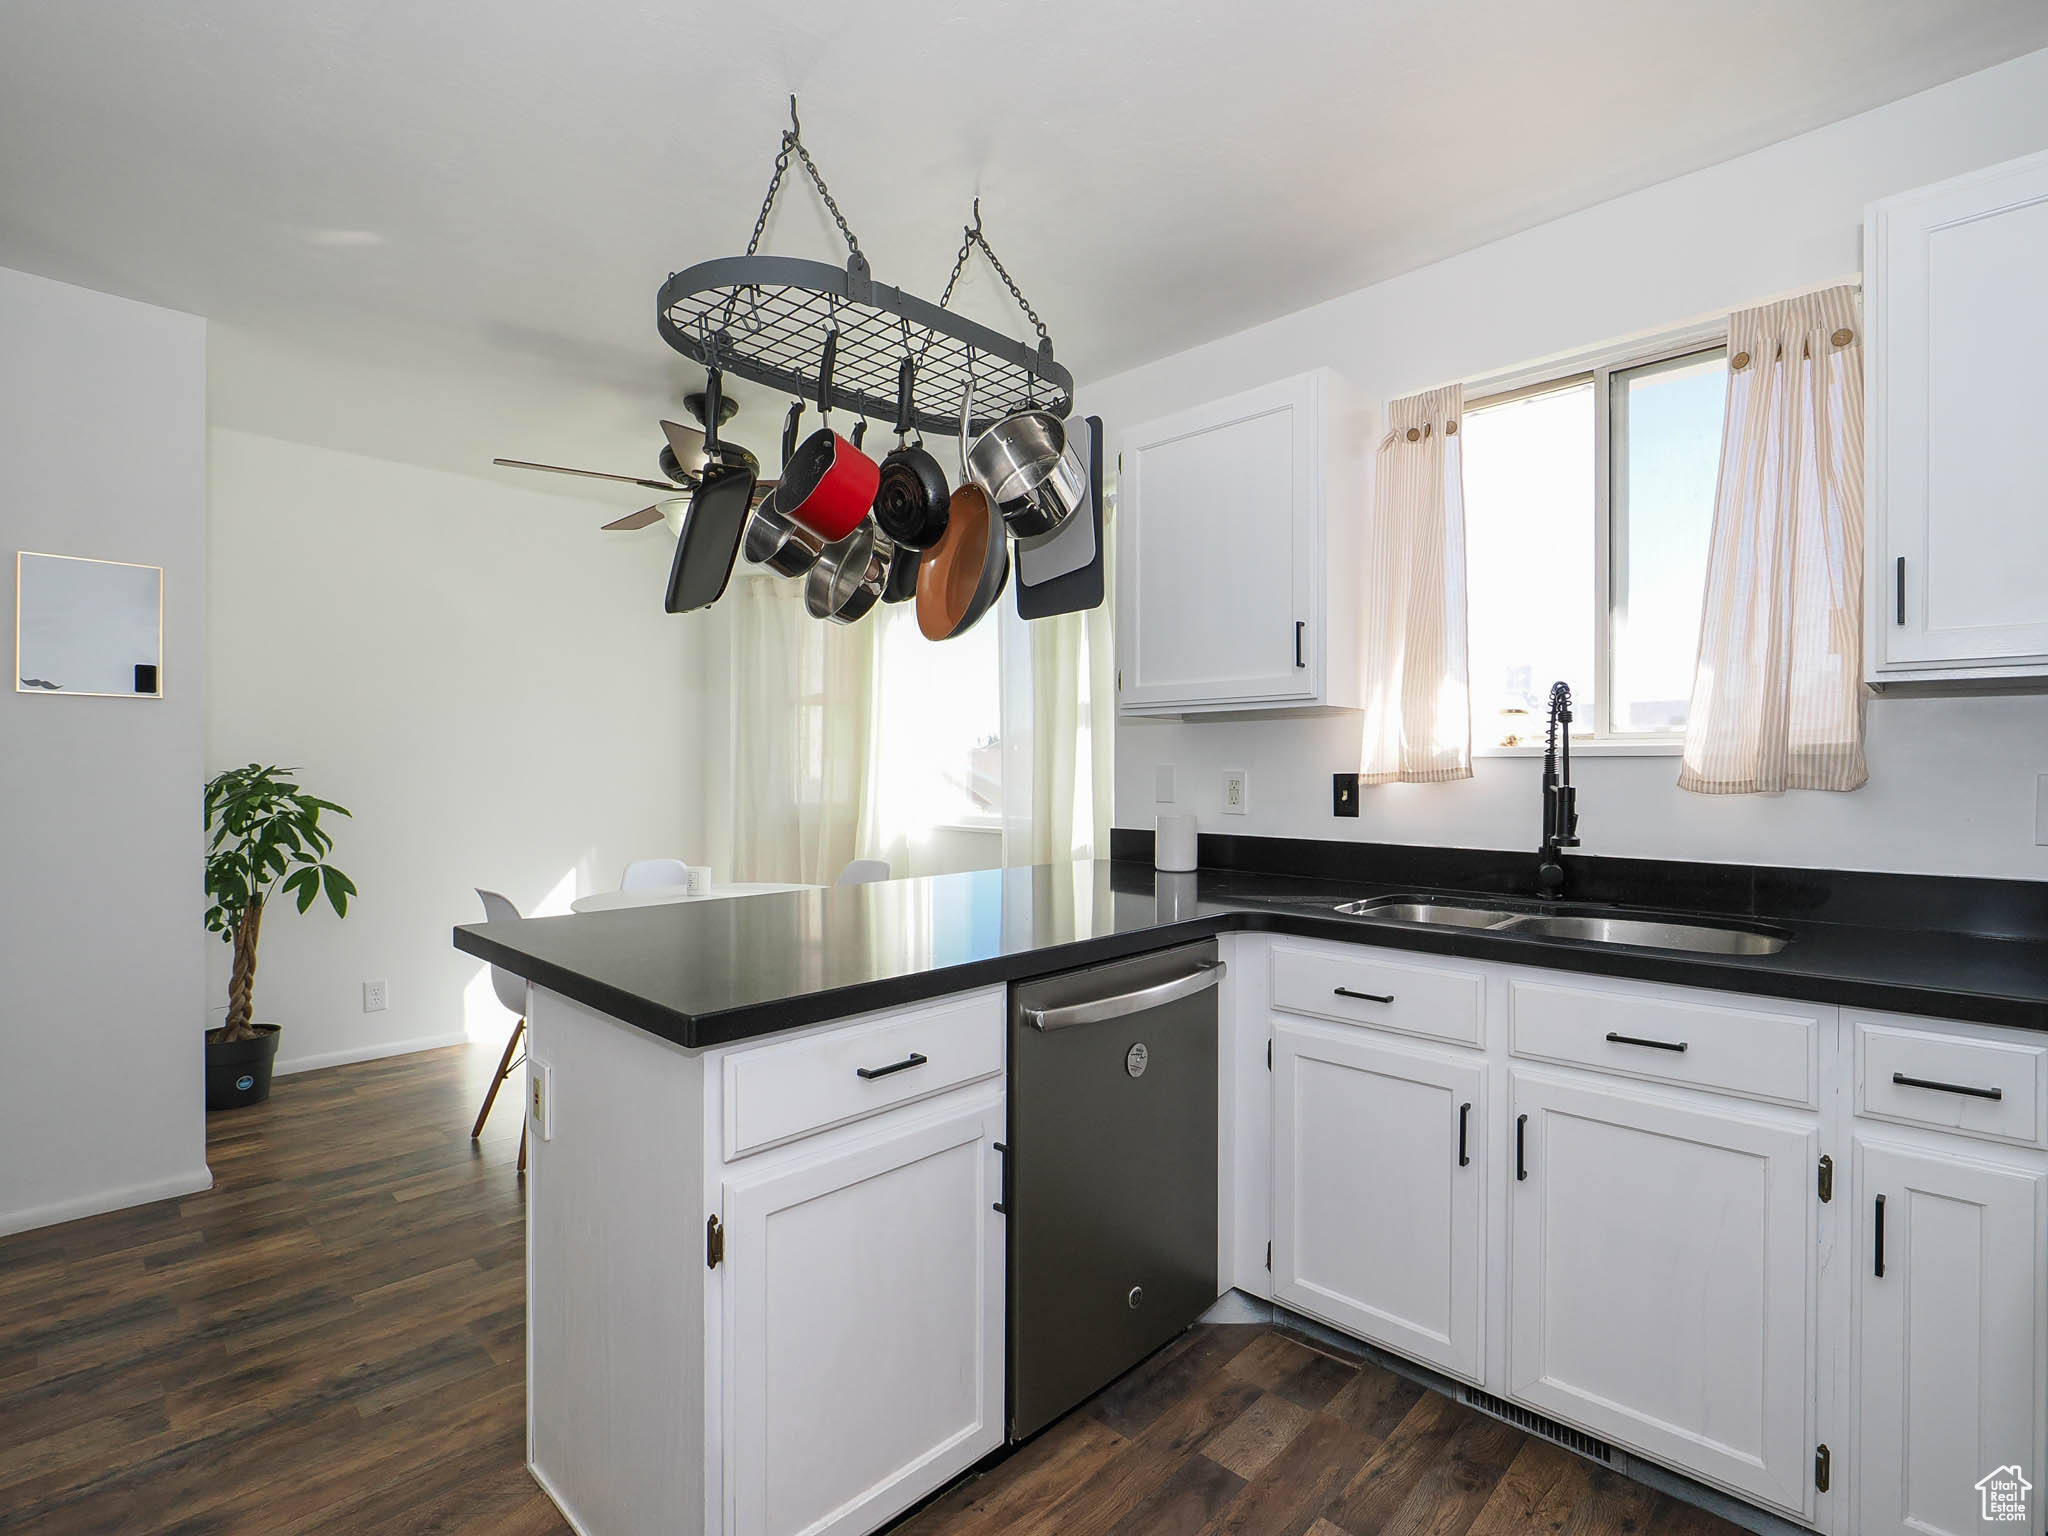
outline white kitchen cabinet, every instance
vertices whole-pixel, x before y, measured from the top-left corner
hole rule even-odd
[[[2039,364],[2048,344],[2048,152],[1878,202],[1868,209],[1866,231],[1867,676],[1875,685],[2048,675],[2048,435],[2038,430]]]
[[[1125,713],[1178,714],[1244,709],[1359,707],[1359,634],[1355,574],[1365,502],[1369,425],[1338,376],[1322,369],[1253,389],[1125,432],[1119,454],[1117,611],[1119,703]]]
[[[1273,1267],[1276,1300],[1464,1379],[1480,1380],[1485,1286],[1486,1067],[1482,1061],[1390,1041],[1344,1026],[1279,1023],[1274,1028],[1275,1209]]]
[[[1855,1483],[1858,1533],[1960,1533],[1991,1529],[2041,1530],[2041,1503],[2028,1505],[2029,1521],[1985,1526],[1978,1480],[2011,1465],[2048,1489],[2048,1428],[2048,1285],[2042,1263],[2048,1248],[2048,1177],[2038,1162],[2002,1164],[1957,1150],[1931,1151],[1859,1137],[1856,1144],[1856,1404],[1858,1423]]]
[[[1511,1074],[1509,1144],[1499,1161],[1510,1179],[1508,1392],[1530,1406],[1779,1510],[1805,1516],[1812,1498],[1815,1343],[1812,1321],[1818,1260],[1813,1183],[1819,1132],[1787,1115],[1745,1112],[1647,1090],[1517,1071]]]
[[[813,1536],[870,1531],[996,1449],[1002,1441],[1004,1235],[996,1145],[1003,1137],[1002,1099],[991,1095],[941,1117],[895,1115],[888,1130],[826,1152],[730,1171],[724,1184],[725,1266],[725,1485],[729,1536]]]

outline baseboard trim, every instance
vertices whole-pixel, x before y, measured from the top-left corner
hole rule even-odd
[[[467,1033],[456,1032],[450,1034],[420,1037],[312,1055],[278,1059],[273,1068],[274,1075],[281,1076],[336,1066],[352,1064],[468,1043]]]
[[[214,1181],[209,1168],[202,1164],[197,1170],[162,1179],[143,1182],[19,1211],[0,1213],[0,1237],[191,1194],[211,1188]]]

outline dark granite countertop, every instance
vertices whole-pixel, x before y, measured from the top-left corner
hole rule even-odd
[[[1195,875],[1158,874],[1146,863],[1098,860],[457,927],[455,947],[682,1046],[705,1047],[953,992],[1066,970],[1225,931],[1255,930],[2048,1031],[2048,940],[1769,915],[1765,920],[1793,936],[1783,952],[1766,956],[1698,955],[1468,930],[1398,926],[1338,914],[1337,903],[1419,889],[1418,884],[1207,869]]]

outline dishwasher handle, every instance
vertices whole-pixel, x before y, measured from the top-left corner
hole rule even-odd
[[[1227,963],[1220,960],[1196,962],[1197,968],[1183,975],[1134,991],[1044,1008],[1026,1007],[1020,1011],[1025,1022],[1041,1032],[1105,1022],[1183,999],[1214,987],[1227,973]]]

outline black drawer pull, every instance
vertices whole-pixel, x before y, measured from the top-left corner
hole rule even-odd
[[[1898,1085],[1945,1092],[1997,1101],[2002,1100],[2002,1089],[1995,1087],[1982,1087],[1950,1083],[1913,1077],[1895,1071],[1892,1076],[1893,1083]]]
[[[1458,1151],[1457,1162],[1460,1167],[1468,1166],[1470,1159],[1468,1152],[1469,1134],[1469,1119],[1472,1106],[1470,1102],[1460,1104],[1458,1127]]]
[[[1614,1032],[1608,1032],[1605,1036],[1606,1042],[1658,1049],[1681,1053],[1688,1049],[1688,1043],[1683,1041],[1673,1042],[1624,1035]]]
[[[1874,1277],[1883,1278],[1885,1274],[1885,1215],[1886,1197],[1881,1194],[1875,1197],[1874,1226]]]
[[[993,1210],[1006,1216],[1010,1214],[1009,1195],[1010,1191],[1009,1180],[1010,1163],[1008,1145],[1001,1142],[993,1142],[993,1147],[1001,1159],[1001,1169],[999,1181],[1000,1193],[998,1201],[993,1204]]]
[[[926,1064],[928,1059],[924,1054],[913,1052],[906,1059],[878,1068],[857,1068],[857,1076],[865,1080],[873,1080]]]
[[[1517,1115],[1516,1132],[1516,1179],[1523,1182],[1528,1176],[1526,1165],[1526,1126],[1529,1118],[1527,1114]]]
[[[1354,990],[1339,986],[1333,989],[1335,995],[1353,999],[1385,1004],[1391,1003],[1395,1000],[1392,994],[1373,994]]]
[[[1906,602],[1906,556],[1900,555],[1896,562],[1896,625],[1903,626],[1907,623]]]
[[[1294,646],[1295,650],[1295,665],[1297,669],[1304,668],[1306,664],[1303,653],[1303,646],[1305,626],[1305,621],[1296,621],[1295,626]]]

